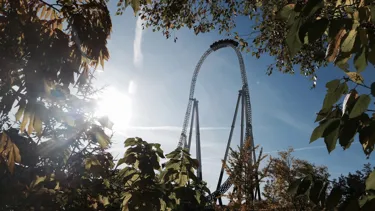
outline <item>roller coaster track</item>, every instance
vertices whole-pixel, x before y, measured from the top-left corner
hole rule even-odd
[[[242,55],[238,48],[238,44],[236,41],[227,39],[225,40],[220,40],[212,44],[210,47],[201,57],[195,68],[193,76],[191,82],[188,104],[185,115],[181,135],[178,143],[178,147],[187,147],[187,130],[189,122],[191,115],[192,107],[195,101],[194,96],[195,88],[198,76],[202,65],[207,57],[212,53],[220,49],[225,48],[232,48],[235,52],[237,56],[240,68],[241,77],[242,81],[242,94],[244,95],[242,99],[245,103],[245,133],[245,140],[252,140],[252,146],[254,146],[254,141],[252,127],[252,115],[250,97],[247,78],[245,67]],[[218,189],[211,194],[208,198],[213,201],[217,197],[223,194],[230,188],[232,184],[229,177]],[[255,162],[255,155],[254,151],[251,151],[252,155],[250,156]],[[226,152],[224,161],[226,162],[227,150]],[[218,182],[221,183],[221,177]],[[189,149],[190,147],[190,141],[189,143]]]

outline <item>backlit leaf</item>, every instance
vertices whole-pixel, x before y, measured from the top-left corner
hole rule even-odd
[[[12,146],[13,150],[14,160],[16,163],[20,163],[21,161],[21,157],[19,149],[16,144],[13,143],[13,148]]]
[[[331,90],[329,89],[324,99],[323,104],[323,109],[325,108],[329,108],[333,106],[342,96],[344,94],[348,91],[348,87],[346,83],[341,83],[335,90]]]
[[[366,94],[359,96],[359,97],[354,105],[354,106],[350,113],[349,118],[354,118],[359,116],[367,110],[369,105],[371,101],[371,99],[369,95],[365,95]]]
[[[109,137],[105,134],[103,130],[100,129],[96,131],[95,134],[96,139],[100,145],[103,149],[108,147],[110,143],[110,141]]]
[[[358,92],[354,89],[350,91],[345,97],[343,103],[343,114],[347,113],[348,112],[352,109],[353,105],[353,104],[358,97]]]
[[[348,72],[346,73],[350,79],[356,83],[361,84],[365,81],[364,80],[363,78],[359,73],[355,72]]]

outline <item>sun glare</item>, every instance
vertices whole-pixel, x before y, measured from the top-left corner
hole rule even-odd
[[[103,116],[107,116],[114,124],[113,129],[118,130],[122,130],[126,129],[129,125],[131,119],[132,111],[132,105],[131,98],[125,94],[120,92],[116,88],[112,87],[107,87],[99,97],[98,101],[98,105],[96,113],[96,116],[102,117]]]

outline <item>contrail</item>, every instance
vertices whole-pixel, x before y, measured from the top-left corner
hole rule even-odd
[[[143,57],[142,50],[142,38],[143,32],[142,25],[142,21],[140,17],[139,16],[136,22],[135,36],[133,46],[134,55],[133,60],[134,64],[136,68],[141,68],[142,66]]]
[[[325,149],[326,147],[326,145],[318,145],[320,146],[305,147],[299,148],[295,148],[292,150],[297,151],[304,151],[308,150],[321,149]],[[286,151],[284,150],[273,150],[275,151],[263,152],[268,154],[275,153],[279,153],[277,152]],[[352,145],[357,144],[359,143],[355,142],[353,143],[352,144]],[[338,144],[337,143],[336,148],[341,146]]]

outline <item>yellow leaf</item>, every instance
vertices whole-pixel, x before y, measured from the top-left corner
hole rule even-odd
[[[103,130],[97,130],[95,134],[95,136],[98,142],[102,148],[107,148],[110,143],[109,137],[105,134]]]
[[[148,4],[151,4],[152,2],[152,0],[146,0],[147,5]]]
[[[30,134],[32,133],[34,128],[33,129],[33,125],[35,114],[32,114],[30,117],[30,119],[28,127],[27,133]]]
[[[15,162],[20,163],[21,161],[21,157],[20,152],[18,147],[13,143],[13,148],[14,158]]]
[[[47,10],[47,6],[43,6],[42,9],[41,15],[40,18],[43,19],[45,15]]]
[[[42,135],[42,123],[41,119],[37,116],[35,116],[34,119],[34,121],[33,125],[34,129],[39,137]]]
[[[16,121],[19,121],[21,118],[24,112],[25,108],[25,106],[24,105],[20,105],[19,109],[18,110],[15,115]]]
[[[51,17],[53,9],[51,8],[49,8],[46,15],[46,19],[51,19]]]
[[[8,168],[11,174],[12,173],[13,175],[15,162],[14,157],[15,159],[14,154],[14,150],[12,149],[11,148],[8,155],[8,159],[7,162]],[[12,147],[13,148],[14,148],[13,144]]]
[[[28,123],[30,114],[28,113],[30,112],[25,111],[24,114],[23,119],[20,126],[20,131],[23,132],[24,132],[25,128],[26,128],[26,124]]]
[[[364,81],[363,77],[358,73],[356,72],[346,72],[346,73],[353,82],[360,84],[362,84]]]

